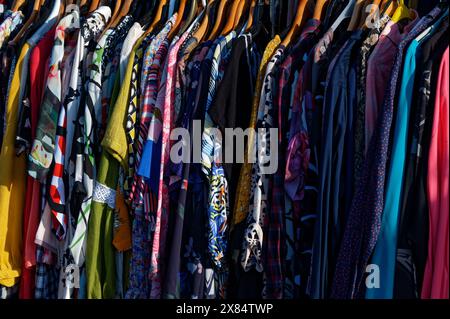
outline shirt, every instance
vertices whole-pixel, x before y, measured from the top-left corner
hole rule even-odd
[[[77,11],[72,11],[61,20],[57,27],[55,37],[55,44],[52,51],[50,66],[50,70],[44,98],[35,139],[29,157],[29,166],[28,171],[30,176],[41,181],[47,176],[50,166],[53,160],[53,155],[55,147],[55,139],[57,122],[63,97],[62,78],[62,72],[61,68],[64,57],[64,52],[65,46],[70,39],[76,38],[76,33],[80,26],[79,15]]]
[[[322,147],[319,162],[319,166],[318,217],[315,230],[315,240],[313,248],[312,278],[320,278],[320,295],[314,297],[322,299],[326,296],[332,279],[339,247],[347,215],[353,194],[353,180],[354,142],[353,138],[354,114],[356,106],[356,73],[355,66],[352,62],[355,58],[363,33],[362,29],[353,32],[330,65],[327,77],[323,105]]]
[[[30,47],[26,44],[20,53],[12,80],[6,110],[6,128],[3,143],[0,154],[0,162],[2,169],[2,174],[0,174],[0,271],[0,285],[10,287],[15,285],[20,275],[22,264],[22,225],[26,186],[25,161],[24,153],[16,158],[14,143],[15,143],[15,133],[18,121],[17,113],[19,101],[18,98],[21,82],[20,77],[23,65],[23,60]]]
[[[250,199],[250,212],[247,219],[247,226],[243,248],[242,258],[241,262],[244,269],[248,271],[253,268],[260,272],[264,270],[262,261],[261,252],[263,248],[263,229],[268,211],[269,177],[265,171],[264,165],[271,164],[268,160],[272,160],[270,144],[274,141],[270,137],[270,128],[274,127],[274,123],[273,96],[271,90],[272,82],[276,79],[273,70],[283,55],[284,48],[280,47],[275,52],[267,66],[258,109],[256,129],[263,131],[258,131],[258,138],[255,145],[249,145],[249,147],[254,147],[258,151],[253,165],[252,182],[254,186]],[[274,140],[279,140],[276,135]]]
[[[392,68],[395,57],[396,51],[400,42],[405,38],[417,23],[419,21],[417,12],[413,11],[414,15],[414,19],[401,29],[400,25],[392,21],[388,22],[380,36],[379,40],[368,60],[367,67],[365,109],[365,153],[367,153],[371,138],[376,127],[379,111],[382,105],[384,96]]]
[[[449,219],[448,213],[449,209],[449,170],[448,166],[449,160],[449,96],[448,92],[449,80],[449,49],[447,48],[441,61],[438,80],[432,134],[428,165],[428,180],[427,195],[430,207],[429,215],[430,221],[430,235],[428,243],[428,254],[421,296],[424,299],[448,299],[449,293],[449,280],[448,276],[449,262],[449,256],[448,249],[449,239],[448,235]]]
[[[367,36],[361,45],[361,49],[357,57],[356,67],[358,79],[357,80],[357,108],[355,118],[355,167],[354,171],[355,179],[355,185],[356,185],[364,158],[366,149],[365,146],[366,141],[365,138],[365,120],[366,100],[367,62],[379,39],[381,33],[390,19],[389,15],[383,15],[376,23]]]
[[[176,13],[166,24],[162,30],[157,34],[145,51],[141,79],[141,106],[139,130],[139,134],[137,142],[136,159],[135,165],[137,173],[135,174],[130,195],[130,200],[136,205],[144,205],[144,191],[145,185],[142,177],[141,163],[144,156],[145,144],[149,131],[150,124],[153,116],[158,91],[157,90],[160,80],[161,68],[167,53],[167,47],[164,42],[176,19],[177,15]]]
[[[161,295],[161,286],[163,281],[162,274],[162,270],[165,269],[164,259],[169,213],[169,196],[168,192],[169,182],[167,178],[167,170],[170,152],[170,133],[174,123],[174,93],[175,85],[174,81],[176,74],[176,67],[178,52],[180,48],[189,33],[187,32],[180,37],[176,37],[173,41],[168,56],[164,70],[166,81],[161,81],[160,89],[165,88],[164,93],[160,98],[159,93],[157,103],[163,103],[160,108],[163,110],[162,116],[161,139],[161,151],[158,188],[158,197],[156,226],[153,244],[151,264],[152,291],[151,298],[159,298]]]

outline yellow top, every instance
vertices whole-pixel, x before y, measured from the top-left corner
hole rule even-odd
[[[241,173],[239,177],[238,185],[236,195],[235,207],[231,227],[245,220],[249,211],[251,184],[252,163],[248,163],[248,152],[245,153],[245,161],[241,169]],[[252,107],[249,129],[250,128],[249,140],[248,147],[251,147],[254,143],[254,131],[257,121],[257,114],[267,65],[277,48],[281,42],[281,38],[277,35],[268,44],[264,52],[258,73]]]
[[[116,102],[113,109],[102,143],[103,148],[113,156],[121,165],[124,169],[128,169],[128,145],[126,127],[126,123],[127,119],[126,114],[129,104],[130,91],[132,74],[133,74],[134,59],[145,36],[144,34],[142,37],[138,39],[130,54],[123,82]]]
[[[29,45],[25,44],[22,49],[17,62],[10,88],[9,95],[6,107],[6,129],[0,155],[0,266],[0,285],[11,287],[15,285],[21,273],[22,263],[22,224],[25,199],[26,177],[26,161],[24,153],[19,157],[16,156],[15,149],[15,142],[18,119],[19,94],[20,90],[22,69],[26,66],[24,62],[25,57],[30,49]]]

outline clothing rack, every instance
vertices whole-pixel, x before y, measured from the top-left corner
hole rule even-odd
[[[339,0],[191,0],[137,1],[0,0],[0,296],[7,299],[448,299],[448,155],[448,79],[449,75],[448,8],[447,1]]]

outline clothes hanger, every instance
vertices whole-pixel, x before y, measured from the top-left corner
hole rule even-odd
[[[57,20],[58,22],[64,13],[65,11],[65,1],[61,1],[60,5],[60,9],[58,13],[58,20]]]
[[[124,0],[122,3],[122,4],[121,8],[119,12],[116,16],[115,20],[112,22],[111,27],[111,28],[115,28],[125,16],[129,13],[130,9],[131,6],[134,0]]]
[[[235,17],[234,21],[234,25],[233,29],[236,31],[241,30],[244,23],[247,21],[243,20],[243,18],[249,14],[247,11],[248,8],[249,10],[250,4],[249,0],[243,0],[245,1],[240,1]],[[244,13],[245,11],[245,15]]]
[[[234,27],[234,23],[236,15],[240,2],[239,0],[233,0],[233,2],[228,13],[228,19],[224,27],[221,32],[221,35],[224,36],[231,32],[232,31]]]
[[[180,31],[182,20],[183,20],[183,16],[186,8],[187,0],[180,0],[180,2],[177,13],[177,17],[175,22],[173,26],[168,35],[168,37],[171,41],[175,35],[178,34],[179,29]]]
[[[331,32],[335,32],[342,22],[346,19],[352,17],[356,4],[356,0],[350,0],[347,5],[343,10],[342,12],[330,28]]]
[[[42,5],[44,1],[45,0],[34,0],[33,8],[29,18],[28,19],[24,24],[20,30],[16,35],[13,40],[12,39],[8,44],[14,46],[20,41],[22,37],[31,25],[35,22],[37,18]]]
[[[120,7],[121,9],[122,0],[115,0],[115,5],[113,9],[111,17],[109,23],[106,25],[105,30],[109,29],[117,17],[119,13]],[[112,4],[111,2],[110,5]]]
[[[19,11],[22,6],[26,4],[26,0],[15,0],[12,6],[10,7],[12,8],[11,11],[15,12]]]
[[[87,9],[88,10],[90,6],[90,2],[87,0],[81,0],[79,4],[79,7],[80,9],[86,7]]]
[[[381,6],[383,8],[383,12],[387,15],[392,18],[392,17],[397,9],[399,4],[398,1],[390,0],[383,0]]]
[[[225,11],[228,6],[231,2],[230,0],[220,0],[219,6],[217,9],[217,13],[214,21],[215,21],[211,32],[208,37],[208,40],[214,40],[218,35],[221,27],[224,21]]]
[[[203,36],[202,40],[205,41],[207,40],[207,37],[211,32],[213,28],[217,10],[220,4],[220,0],[209,0],[211,3],[210,9],[208,13],[208,26],[204,36]]]
[[[210,20],[210,15],[211,9],[213,6],[214,0],[212,0],[207,4],[205,10],[206,10],[202,20],[199,27],[195,33],[194,33],[192,37],[196,39],[199,44],[203,38],[206,34]]]
[[[255,12],[257,4],[257,0],[252,0],[250,4],[248,20],[247,21],[247,25],[245,31],[245,32],[249,32],[253,25],[255,14]]]
[[[352,13],[350,22],[347,30],[349,31],[353,31],[357,29],[359,25],[359,23],[363,15],[363,11],[365,7],[365,0],[356,0],[356,2]]]
[[[396,23],[404,19],[411,19],[412,17],[413,12],[409,10],[409,8],[405,5],[404,0],[399,0],[397,8],[393,15],[391,20]]]
[[[194,20],[196,18],[199,5],[198,0],[191,0],[190,5],[188,10],[185,10],[185,17],[183,25],[180,30],[179,33],[179,35],[181,35],[185,33]]]
[[[160,0],[159,3],[159,5],[155,14],[153,21],[149,27],[146,32],[147,34],[152,32],[155,28],[158,25],[162,22],[165,9],[168,5],[168,0]]]
[[[235,19],[235,22],[236,24],[234,28],[235,31],[240,34],[241,32],[245,32],[246,25],[248,21],[248,18],[250,14],[252,8],[251,7],[251,0],[246,0],[246,1],[242,8],[242,13],[241,13],[239,18]]]
[[[252,25],[248,32],[249,32],[252,37],[256,37],[264,27],[263,22],[263,18],[265,11],[265,7],[269,5],[267,4],[266,4],[265,0],[257,0],[257,3],[253,13],[253,20]]]
[[[315,6],[313,16],[314,19],[320,21],[322,17],[322,15],[324,11],[324,7],[328,4],[329,0],[317,0]]]
[[[101,0],[92,0],[90,5],[89,10],[88,12],[91,13],[95,11],[99,7],[100,1]]]
[[[296,36],[300,29],[303,21],[305,20],[305,9],[308,2],[307,0],[299,0],[297,9],[297,13],[293,23],[288,33],[284,39],[281,45],[285,47],[286,47],[291,43],[292,39]]]

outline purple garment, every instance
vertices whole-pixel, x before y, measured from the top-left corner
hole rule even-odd
[[[377,119],[383,103],[384,94],[388,84],[397,50],[398,45],[404,39],[417,23],[419,20],[417,12],[413,10],[415,15],[415,19],[401,29],[400,23],[394,23],[393,21],[389,21],[380,36],[379,41],[372,53],[368,61],[367,67],[366,88],[365,128],[365,138],[366,154],[377,123]]]
[[[370,144],[368,153],[372,155],[367,157],[364,165],[361,178],[359,182],[349,215],[338,257],[332,289],[331,297],[335,299],[351,299],[363,297],[364,290],[362,285],[367,264],[373,251],[380,231],[384,202],[384,188],[390,135],[393,121],[394,103],[398,81],[401,75],[402,65],[404,52],[409,43],[427,27],[442,10],[436,8],[428,15],[420,20],[413,29],[398,46],[391,76],[389,80],[383,105],[378,121],[378,125]]]

